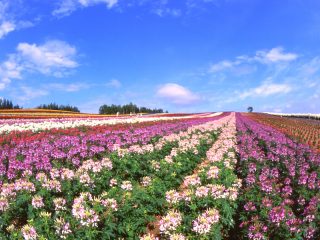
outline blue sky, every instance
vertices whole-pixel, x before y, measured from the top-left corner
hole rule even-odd
[[[249,105],[256,111],[289,112],[303,112],[320,113],[320,1],[310,0],[119,0],[0,0],[0,97],[8,98],[26,108],[52,102],[75,105],[85,112],[96,112],[102,104],[122,104],[133,102],[141,106],[162,108],[174,112],[232,111],[245,111]]]

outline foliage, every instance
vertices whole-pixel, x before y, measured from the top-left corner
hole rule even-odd
[[[13,105],[12,101],[10,100],[8,100],[4,98],[2,98],[4,99],[0,98],[0,109],[21,109],[23,108],[18,105]]]
[[[77,107],[68,105],[59,105],[55,103],[52,103],[48,104],[42,104],[37,107],[39,109],[45,109],[56,110],[69,111],[76,112],[80,112],[80,111]]]
[[[114,105],[116,104],[108,105],[104,105],[100,106],[99,111],[100,114],[115,114],[119,113],[123,114],[136,113],[162,113],[164,112],[163,109],[152,109],[145,107],[139,107],[135,104],[131,103],[123,105]]]

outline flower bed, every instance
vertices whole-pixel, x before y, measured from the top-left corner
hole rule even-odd
[[[320,184],[320,157],[314,153],[308,146],[300,144],[288,138],[283,134],[270,127],[262,125],[238,114],[237,119],[237,124],[240,159],[238,171],[243,179],[243,187],[240,199],[241,208],[239,213],[241,222],[240,227],[243,233],[242,237],[250,239],[316,239],[319,237],[320,215],[320,196],[319,192]]]
[[[29,139],[29,141],[19,141],[6,143],[0,146],[0,180],[12,179],[20,176],[26,170],[34,172],[44,170],[49,171],[52,167],[69,166],[77,167],[83,159],[101,154],[105,152],[110,152],[116,150],[120,147],[126,147],[137,144],[145,145],[152,141],[157,141],[159,137],[167,135],[177,131],[184,130],[191,126],[200,124],[214,119],[218,119],[224,115],[213,118],[196,119],[185,121],[181,121],[173,123],[168,123],[158,124],[140,128],[139,127],[113,131],[107,130],[103,132],[98,131],[94,131],[90,134],[81,132],[72,136],[56,134],[54,135],[40,135],[44,138]]]
[[[320,156],[306,145],[300,144],[275,129],[248,118],[246,114],[225,113],[214,117],[209,114],[203,114],[207,117],[177,119],[166,121],[151,121],[129,124],[86,126],[63,129],[54,129],[37,132],[25,131],[8,133],[0,137],[0,239],[123,239],[162,240],[263,239],[320,239]],[[270,122],[261,115],[256,115],[259,122]]]
[[[316,120],[304,119],[293,119],[282,117],[263,114],[249,114],[248,116],[253,119],[261,123],[271,126],[292,137],[301,142],[309,145],[315,150],[320,152],[320,121]]]
[[[159,237],[151,231],[146,235],[142,236],[141,239],[219,239],[228,237],[229,230],[233,227],[234,223],[233,219],[237,206],[236,202],[238,194],[238,190],[241,185],[241,180],[238,179],[234,172],[234,168],[236,163],[235,152],[235,137],[236,133],[235,124],[235,116],[231,115],[227,122],[222,125],[218,138],[207,152],[205,159],[192,174],[185,177],[183,183],[178,190],[172,189],[166,192],[166,203],[164,206],[166,212],[154,226],[159,228]]]
[[[150,117],[136,116],[119,117],[91,118],[84,118],[62,119],[54,119],[39,121],[25,121],[23,122],[15,120],[13,122],[12,120],[7,123],[3,121],[0,127],[0,133],[9,133],[13,131],[29,131],[36,132],[45,130],[56,129],[60,129],[74,128],[84,126],[94,127],[95,126],[109,125],[126,124],[131,124],[147,122],[165,121],[185,119],[198,118],[207,118],[221,115],[223,113],[217,113],[208,115],[204,115],[176,116],[169,117],[155,116]]]
[[[165,192],[180,185],[184,177],[191,173],[205,155],[210,146],[217,136],[220,125],[215,122],[223,122],[223,120],[193,122],[184,133],[179,134],[173,133],[167,137],[168,141],[162,142],[151,150],[142,153],[131,151],[124,153],[117,151],[109,153],[101,152],[83,160],[77,165],[73,165],[66,161],[57,161],[56,165],[44,171],[38,168],[35,172],[25,169],[18,178],[12,179],[10,183],[4,183],[1,188],[0,199],[0,239],[57,239],[61,238],[68,239],[138,239],[138,236],[145,232],[147,223],[153,220],[155,215],[162,214],[165,201]],[[58,142],[59,147],[64,145]],[[62,159],[67,157],[58,157]]]

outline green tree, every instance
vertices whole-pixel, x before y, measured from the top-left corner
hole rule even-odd
[[[16,104],[17,105],[13,105],[12,101],[4,98],[2,100],[0,97],[0,109],[19,109],[23,108],[21,107],[20,106]]]

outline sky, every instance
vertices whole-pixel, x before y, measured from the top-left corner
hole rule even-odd
[[[153,108],[161,108],[170,112],[246,111],[249,106],[258,112],[320,113],[320,1],[312,0],[135,0],[0,0],[0,97],[9,99],[25,108],[34,107],[52,102],[76,106],[83,112],[96,113],[102,104],[124,104],[132,102],[138,105]]]

